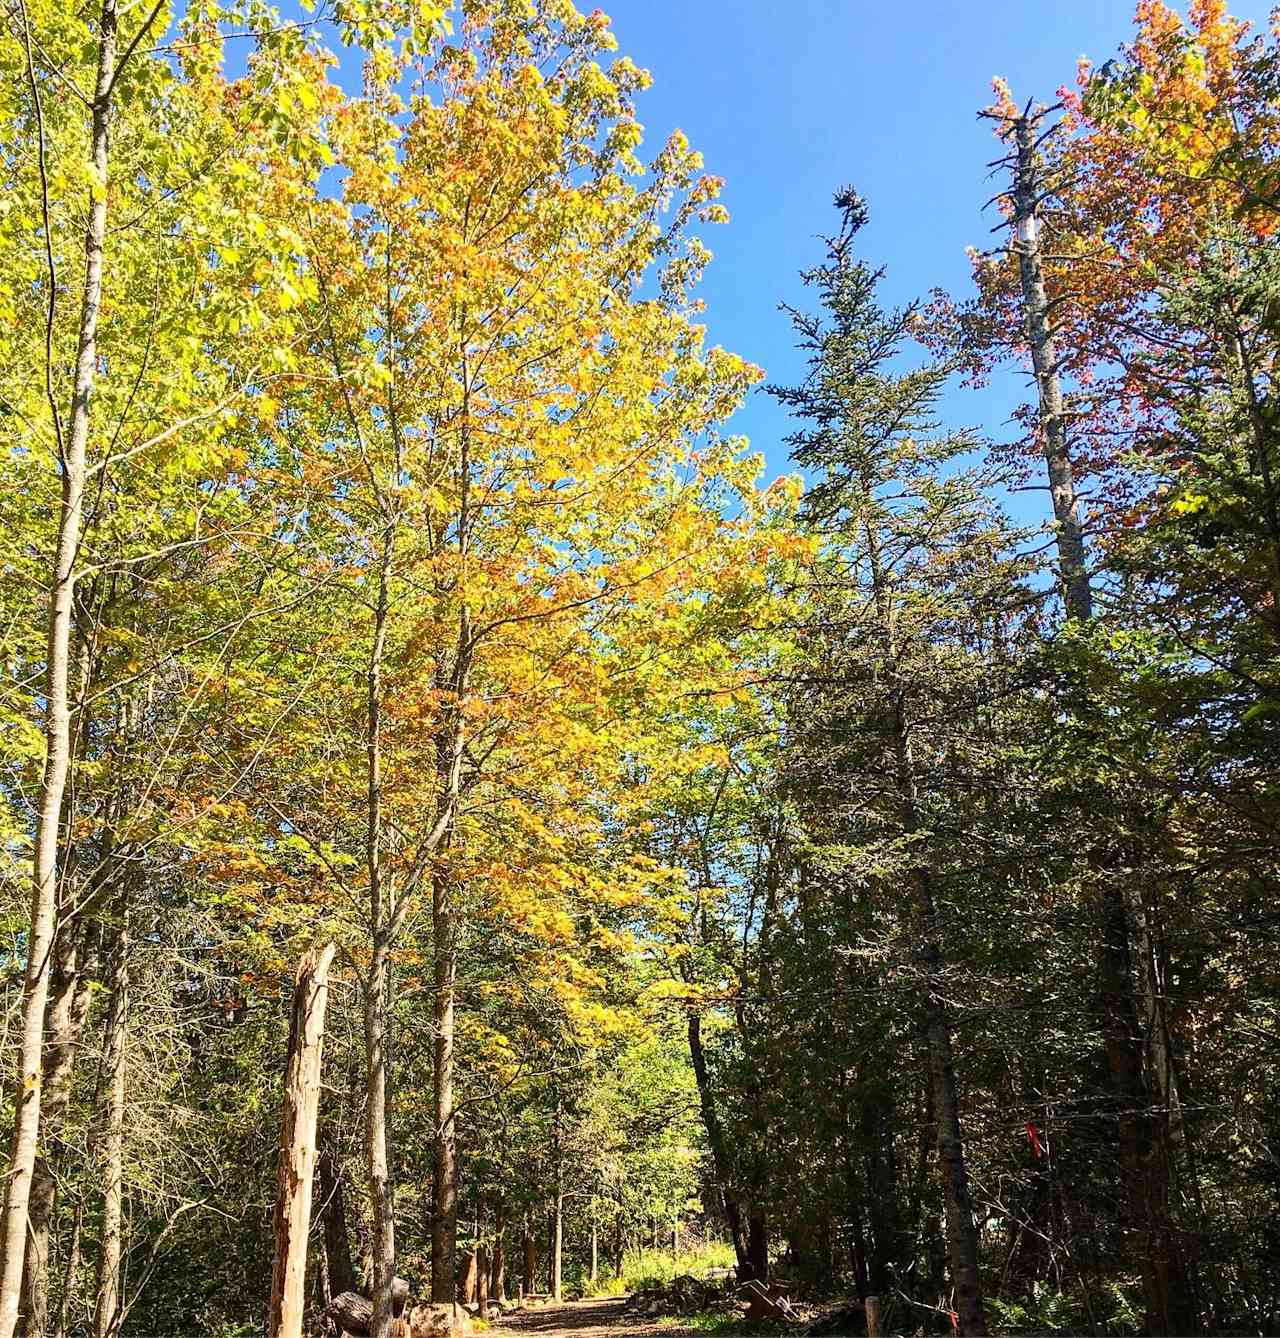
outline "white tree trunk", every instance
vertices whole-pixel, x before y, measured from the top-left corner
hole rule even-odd
[[[92,118],[90,164],[93,180],[85,242],[85,262],[73,397],[65,442],[59,441],[61,500],[49,601],[44,766],[37,807],[30,918],[14,1128],[3,1221],[3,1268],[0,1274],[0,1338],[12,1338],[17,1326],[27,1231],[28,1207],[40,1129],[44,1018],[49,991],[56,913],[60,819],[70,763],[69,653],[74,601],[75,564],[81,532],[91,398],[97,371],[97,330],[101,299],[104,243],[106,234],[111,89],[116,70],[116,0],[103,0],[99,24],[98,63]]]
[[[1067,420],[1041,256],[1038,222],[1038,187],[1035,168],[1035,126],[1030,119],[1022,116],[1015,124],[1016,166],[1014,181],[1014,230],[1024,304],[1024,318],[1038,393],[1041,432],[1057,531],[1060,573],[1068,616],[1087,622],[1092,616],[1092,597],[1081,512],[1066,435]]]

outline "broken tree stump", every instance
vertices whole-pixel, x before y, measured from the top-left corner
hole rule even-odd
[[[305,1303],[305,1271],[310,1219],[312,1184],[316,1158],[316,1131],[328,973],[336,946],[331,943],[308,951],[300,960],[295,979],[285,1076],[284,1105],[280,1141],[274,1235],[275,1252],[268,1329],[269,1338],[301,1338]]]

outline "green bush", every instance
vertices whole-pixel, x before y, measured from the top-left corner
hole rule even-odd
[[[689,1274],[699,1278],[711,1270],[733,1267],[736,1261],[732,1247],[726,1243],[710,1242],[696,1249],[673,1257],[670,1252],[643,1250],[625,1255],[622,1278],[613,1277],[611,1267],[593,1284],[584,1279],[577,1289],[583,1298],[612,1296],[665,1285],[678,1276]]]

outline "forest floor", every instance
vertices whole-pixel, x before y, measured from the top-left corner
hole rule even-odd
[[[626,1314],[626,1297],[611,1297],[541,1307],[515,1312],[501,1319],[495,1327],[500,1330],[537,1335],[541,1338],[611,1338],[615,1335],[625,1335],[629,1338],[692,1338],[699,1330],[680,1326],[672,1321],[654,1320],[646,1316]]]

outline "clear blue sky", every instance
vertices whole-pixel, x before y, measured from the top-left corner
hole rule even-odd
[[[762,365],[775,382],[795,380],[801,371],[778,300],[801,300],[797,271],[819,257],[817,234],[833,225],[832,192],[845,181],[854,184],[870,205],[871,221],[862,236],[863,255],[887,267],[886,295],[898,302],[938,287],[968,292],[967,244],[987,246],[994,218],[980,209],[995,190],[984,167],[998,152],[989,127],[974,116],[989,100],[991,76],[1003,74],[1020,100],[1033,94],[1049,100],[1060,85],[1072,82],[1082,53],[1101,65],[1132,32],[1133,0],[785,0],[600,0],[624,52],[651,71],[655,81],[638,108],[651,147],[678,126],[705,155],[708,170],[724,177],[732,222],[705,237],[715,255],[704,286],[709,338]],[[983,393],[957,391],[945,405],[948,418],[999,434],[1022,385],[1013,377]],[[767,455],[771,475],[786,469],[785,416],[759,391],[732,424]],[[1263,29],[1271,0],[1234,0],[1231,12]]]

